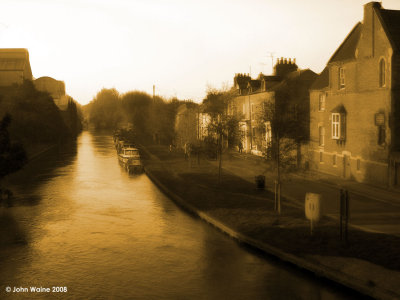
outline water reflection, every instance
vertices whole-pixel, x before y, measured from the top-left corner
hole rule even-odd
[[[131,176],[120,167],[110,134],[84,132],[80,137],[75,148],[48,155],[35,162],[14,180],[14,187],[18,195],[37,200],[36,206],[24,205],[24,201],[9,210],[26,232],[28,244],[16,245],[0,250],[0,298],[11,297],[3,291],[5,286],[68,286],[68,293],[59,298],[74,299],[276,299],[347,299],[342,290],[336,290],[295,269],[274,261],[270,261],[254,251],[238,246],[236,242],[211,227],[183,212],[161,193],[145,175]],[[13,300],[17,296],[33,299],[53,298],[54,294],[14,295]]]

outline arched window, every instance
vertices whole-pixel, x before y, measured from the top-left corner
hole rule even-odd
[[[379,86],[382,87],[386,86],[386,67],[385,60],[383,58],[380,60],[379,67]]]

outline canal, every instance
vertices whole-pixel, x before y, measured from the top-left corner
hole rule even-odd
[[[76,144],[56,149],[30,163],[24,170],[12,176],[9,181],[17,198],[13,207],[7,210],[7,217],[15,221],[14,229],[22,234],[21,242],[15,245],[0,247],[0,299],[44,299],[49,298],[70,299],[354,299],[355,295],[346,295],[349,291],[315,277],[241,245],[212,227],[184,212],[159,191],[145,174],[137,176],[129,175],[119,166],[111,135],[86,131],[81,134]],[[32,286],[48,288],[57,287],[66,287],[68,292],[49,293],[5,292],[6,287],[28,287]]]

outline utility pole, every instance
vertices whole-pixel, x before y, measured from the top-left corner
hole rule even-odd
[[[251,106],[251,98],[250,94],[251,82],[251,66],[249,66],[250,70],[249,77],[250,75],[250,79],[248,85],[248,92],[249,110],[249,121],[250,139],[250,152],[251,154],[253,138],[252,123]]]

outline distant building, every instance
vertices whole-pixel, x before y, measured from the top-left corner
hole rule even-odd
[[[27,49],[18,48],[12,49],[14,48],[4,49],[0,49],[0,86],[9,86],[15,84],[22,84],[24,80],[32,80],[32,73],[29,58],[29,54]]]
[[[326,67],[310,89],[310,105],[311,167],[321,172],[359,181],[385,185],[400,185],[400,11],[382,9],[380,2],[371,2],[364,5],[364,14],[363,21],[355,26],[329,60]]]
[[[198,115],[198,139],[202,141],[208,136],[209,136],[209,126],[211,123],[211,116],[207,113],[201,112],[201,108],[200,111],[200,113]]]
[[[175,147],[183,149],[185,144],[197,144],[198,138],[199,117],[198,104],[190,102],[182,104],[178,107],[175,122]]]
[[[68,97],[65,92],[65,84],[63,81],[59,81],[53,78],[49,77],[41,77],[33,81],[36,89],[40,91],[49,93],[60,110],[66,110],[68,106]]]

